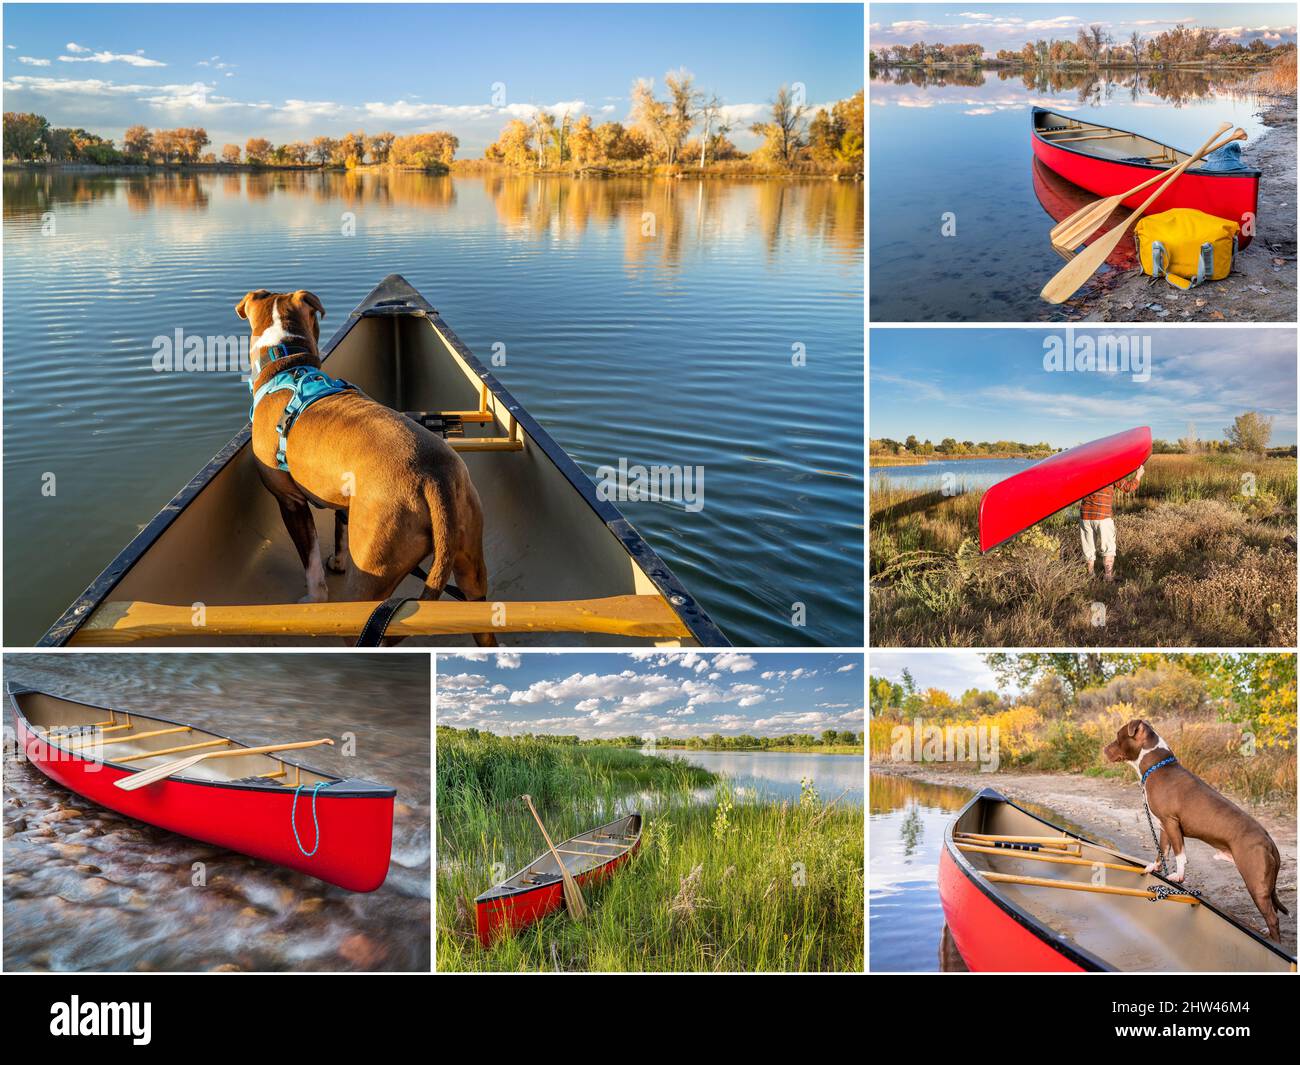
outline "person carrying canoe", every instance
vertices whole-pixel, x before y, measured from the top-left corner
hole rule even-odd
[[[1088,574],[1094,575],[1097,554],[1102,555],[1104,580],[1112,583],[1114,579],[1113,571],[1116,552],[1116,537],[1113,510],[1116,489],[1127,493],[1136,491],[1144,474],[1144,464],[1125,479],[1106,486],[1081,499],[1080,538]]]

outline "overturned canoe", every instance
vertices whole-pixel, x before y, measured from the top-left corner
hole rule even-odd
[[[516,930],[532,924],[563,906],[563,879],[552,854],[547,851],[519,872],[476,898],[477,933],[481,943],[487,947],[508,930]],[[610,823],[577,835],[559,844],[556,848],[569,872],[581,886],[598,883],[610,875],[630,858],[640,847],[642,820],[640,814],[629,814]]]
[[[246,745],[216,733],[166,719],[82,703],[10,683],[7,687],[19,751],[46,776],[101,806],[170,831],[300,871],[329,883],[358,892],[373,891],[383,883],[389,871],[395,789],[368,781],[336,777],[273,754],[225,754]],[[176,760],[208,751],[220,753],[163,780],[135,790],[123,790],[117,782]]]
[[[1143,873],[1143,861],[1093,842],[1024,810],[992,789],[984,789],[967,803],[947,827],[940,858],[939,891],[948,929],[963,960],[972,971],[1030,972],[1125,971],[1255,972],[1294,971],[1296,959],[1211,904],[1159,875]]]
[[[1031,112],[1031,139],[1034,155],[1059,176],[1101,197],[1122,193],[1151,177],[1157,171],[1169,169],[1188,158],[1190,154],[1134,133],[1078,119],[1036,107]],[[1256,215],[1261,171],[1244,166],[1229,170],[1207,169],[1204,160],[1190,168],[1145,211],[1148,216],[1175,208],[1191,208],[1241,224],[1238,246],[1245,249],[1257,229]],[[1125,207],[1137,208],[1154,190],[1150,187],[1122,201]]]
[[[1150,427],[1140,427],[1086,443],[1057,454],[991,486],[981,497],[978,520],[981,552],[985,552],[1092,493],[1131,474],[1148,459],[1153,448]]]
[[[430,304],[399,275],[391,275],[364,299],[321,350],[326,371],[359,387],[372,398],[419,420],[461,452],[483,504],[490,603],[465,603],[448,599],[406,604],[395,617],[388,634],[445,644],[448,637],[489,630],[503,635],[502,643],[726,646],[728,641],[662,560],[576,464],[467,348]],[[343,643],[358,635],[375,604],[341,602],[343,576],[327,572],[330,602],[300,605],[305,588],[303,569],[275,501],[259,480],[246,426],[163,509],[51,626],[39,645],[206,645]],[[333,513],[315,511],[321,543],[333,543]],[[424,583],[413,574],[395,594],[418,597]]]

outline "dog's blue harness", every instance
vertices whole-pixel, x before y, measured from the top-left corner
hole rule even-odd
[[[1177,762],[1177,758],[1172,755],[1154,764],[1144,771],[1141,777],[1140,783],[1144,785],[1146,780],[1152,773],[1161,768]]]
[[[278,468],[289,473],[286,454],[288,434],[299,416],[309,407],[320,400],[347,391],[358,391],[355,386],[343,380],[330,377],[315,367],[300,365],[276,373],[258,389],[254,390],[255,375],[248,381],[252,398],[249,417],[251,422],[258,403],[267,395],[277,392],[291,392],[290,398],[276,427],[278,438],[276,457]],[[290,345],[282,343],[266,347],[266,356],[259,369],[269,362],[307,352],[307,348],[296,347],[291,350]]]

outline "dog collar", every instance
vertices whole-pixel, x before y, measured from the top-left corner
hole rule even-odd
[[[1171,755],[1149,767],[1142,775],[1140,783],[1144,785],[1147,777],[1160,768],[1177,763],[1177,758]]]
[[[252,376],[250,380],[250,391],[252,387],[252,382],[268,364],[281,359],[286,359],[295,355],[310,354],[312,349],[304,345],[283,342],[279,344],[265,346],[263,358],[254,365],[250,365]]]

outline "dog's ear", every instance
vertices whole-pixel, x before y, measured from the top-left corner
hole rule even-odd
[[[322,320],[326,315],[324,307],[319,298],[312,292],[305,290],[297,290],[292,297],[294,301],[305,304],[318,314]]]
[[[1126,729],[1127,735],[1131,738],[1135,738],[1143,727],[1145,727],[1145,722],[1138,720],[1133,720],[1128,725]]]
[[[240,319],[247,319],[247,305],[250,300],[261,298],[269,294],[268,290],[262,289],[249,291],[239,302],[235,308],[236,313]]]

